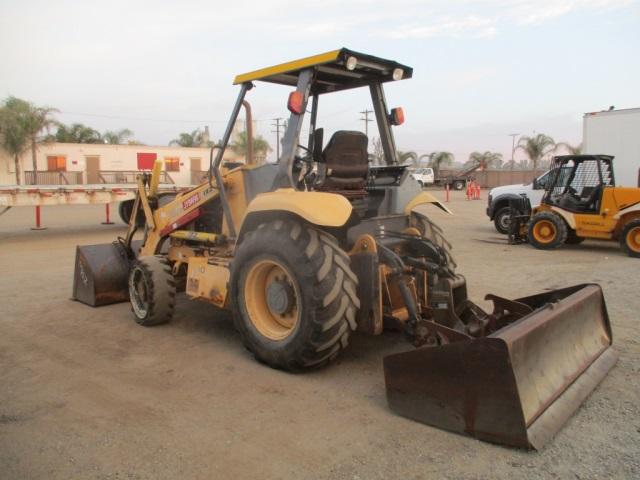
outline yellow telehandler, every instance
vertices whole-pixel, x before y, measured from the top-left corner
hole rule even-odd
[[[534,209],[527,230],[528,242],[537,249],[554,249],[566,244],[577,244],[587,239],[610,240],[618,241],[623,251],[632,257],[640,258],[640,188],[615,186],[613,166],[613,157],[606,155],[567,155],[554,157],[552,170],[540,205]]]
[[[158,200],[159,162],[150,176],[141,175],[126,237],[111,244],[77,247],[73,297],[92,306],[130,300],[135,320],[144,327],[168,322],[174,313],[176,295],[180,293],[232,311],[235,325],[244,343],[257,359],[275,368],[298,371],[327,365],[346,347],[353,330],[379,335],[384,328],[401,330],[417,349],[383,359],[388,401],[393,410],[412,419],[493,442],[525,448],[539,448],[550,439],[615,364],[611,330],[601,289],[596,285],[579,285],[512,300],[488,294],[494,310],[487,313],[468,299],[465,278],[459,274],[443,231],[424,214],[425,205],[449,210],[421,187],[398,161],[392,128],[405,120],[402,108],[388,110],[382,85],[412,77],[411,67],[344,48],[236,76],[240,91],[219,147],[212,150],[208,180],[164,204]],[[287,103],[290,114],[278,163],[257,165],[249,153],[246,164],[230,166],[221,161],[245,98],[258,80],[291,87]],[[363,132],[337,130],[325,144],[318,103],[325,94],[363,87],[370,91],[386,165],[369,166],[367,137]],[[304,146],[299,139],[304,117],[308,118],[309,135]],[[134,240],[135,231],[142,232],[142,240]]]

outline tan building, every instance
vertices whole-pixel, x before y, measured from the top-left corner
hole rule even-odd
[[[210,148],[191,148],[166,146],[50,143],[38,145],[37,156],[38,177],[37,184],[66,184],[133,183],[137,174],[141,171],[149,171],[156,159],[164,162],[163,182],[179,185],[191,185],[199,182],[209,167]],[[14,159],[0,148],[0,185],[16,185]],[[27,150],[20,159],[21,184],[34,184],[34,178],[31,151]],[[224,161],[244,161],[227,148],[224,157]]]

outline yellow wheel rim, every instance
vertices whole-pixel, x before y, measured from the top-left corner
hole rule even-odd
[[[534,224],[533,229],[533,235],[536,241],[543,244],[548,244],[554,241],[557,235],[556,228],[553,222],[546,220],[540,220]]]
[[[640,253],[640,227],[635,227],[631,229],[627,232],[626,242],[628,246],[632,251],[636,253]]]
[[[271,340],[277,341],[284,340],[293,333],[300,317],[300,296],[296,282],[286,268],[276,261],[268,260],[263,260],[252,266],[247,274],[244,287],[245,303],[250,320],[259,333]]]

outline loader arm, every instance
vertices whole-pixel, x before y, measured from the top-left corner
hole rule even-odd
[[[191,190],[177,195],[175,199],[161,207],[157,207],[157,180],[159,176],[162,162],[156,161],[153,172],[150,178],[143,176],[138,177],[138,189],[129,223],[125,245],[130,248],[133,237],[137,229],[137,218],[140,207],[144,212],[146,223],[146,239],[140,250],[139,255],[155,255],[163,239],[169,236],[172,232],[193,221],[200,215],[202,206],[218,198],[219,190],[216,186],[214,181],[207,181]]]

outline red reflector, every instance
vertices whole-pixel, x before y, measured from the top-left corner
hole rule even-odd
[[[391,110],[390,118],[392,126],[393,125],[400,125],[404,123],[405,119],[404,112],[402,108],[398,107]]]
[[[294,91],[289,94],[288,102],[287,107],[290,112],[298,115],[303,113],[303,96],[302,92],[298,91]]]

